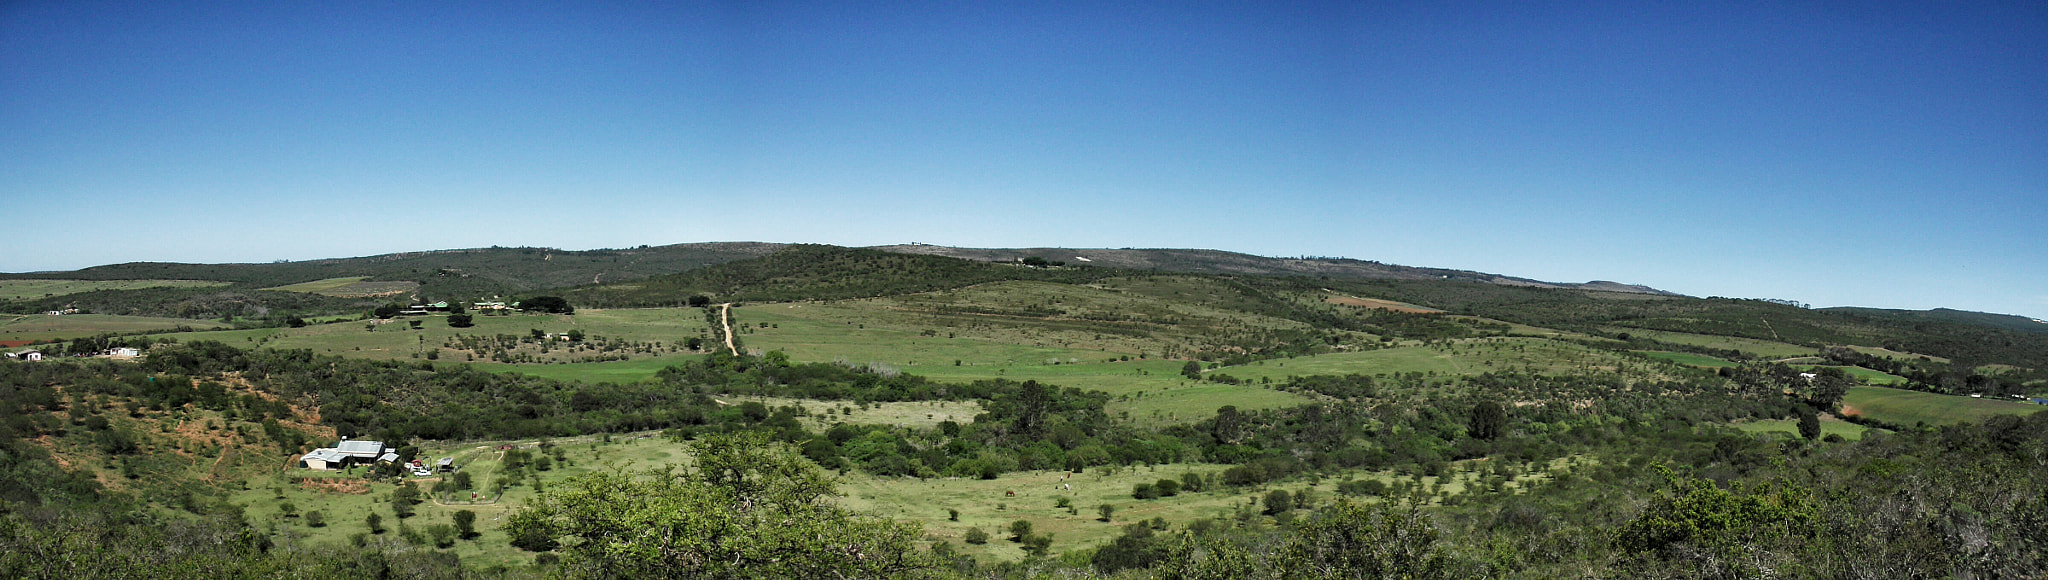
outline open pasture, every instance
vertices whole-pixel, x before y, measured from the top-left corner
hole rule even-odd
[[[349,298],[391,296],[408,293],[418,288],[421,284],[410,281],[366,281],[366,277],[340,277],[306,282],[270,288],[266,290],[320,294],[325,296]]]
[[[664,347],[660,353],[628,353],[634,360],[596,363],[591,367],[567,364],[548,365],[530,364],[492,366],[493,370],[537,370],[536,374],[566,379],[628,381],[648,377],[689,351],[670,352],[670,348],[692,336],[707,336],[708,328],[699,309],[616,309],[580,311],[573,315],[521,314],[501,316],[474,315],[472,328],[448,327],[446,315],[395,318],[387,321],[367,320],[341,321],[296,328],[272,328],[241,331],[181,333],[166,335],[183,340],[217,340],[240,347],[261,346],[282,349],[308,349],[317,353],[373,359],[408,359],[436,351],[441,362],[489,362],[486,356],[445,346],[458,335],[481,336],[511,335],[526,336],[535,328],[549,334],[580,330],[593,340],[599,337],[618,340],[659,343]],[[537,358],[553,361],[570,361],[600,353],[566,350],[566,343],[551,346],[551,353]],[[660,364],[645,363],[646,358],[669,358]],[[410,320],[423,322],[420,329],[411,329]],[[572,367],[559,371],[548,366]]]
[[[1715,357],[1691,353],[1660,351],[1634,351],[1651,358],[1668,361],[1683,365],[1705,368],[1735,367],[1739,364]]]
[[[1562,374],[1585,370],[1647,367],[1645,363],[1628,359],[1610,352],[1591,349],[1571,343],[1526,337],[1503,337],[1454,341],[1436,346],[1412,346],[1271,360],[1216,370],[1241,379],[1269,379],[1280,383],[1290,376],[1417,373],[1443,375],[1470,375],[1501,371],[1528,370],[1549,374]]]
[[[1815,355],[1820,351],[1813,348],[1785,343],[1734,337],[1685,333],[1622,327],[1608,327],[1603,329],[1610,332],[1621,332],[1665,342],[1739,351],[1754,356],[1769,358],[1786,358]]]
[[[1952,361],[1947,358],[1891,350],[1879,347],[1855,346],[1849,346],[1850,349],[1866,354],[1902,361],[1915,361],[1923,359],[1933,362],[1946,364]]]
[[[31,300],[104,290],[127,290],[162,287],[189,288],[218,287],[230,285],[225,282],[198,280],[56,280],[31,279],[0,280],[0,300]]]
[[[1731,424],[1735,428],[1751,433],[1775,433],[1786,434],[1792,437],[1799,437],[1798,419],[1775,419],[1739,422]],[[1857,424],[1842,420],[1831,415],[1821,415],[1820,420],[1823,437],[1830,434],[1839,435],[1845,439],[1852,441],[1860,440],[1866,432],[1873,429]]]
[[[1334,295],[1323,300],[1329,304],[1385,310],[1406,313],[1439,313],[1444,311],[1395,301],[1378,299],[1361,298],[1343,295]]]
[[[212,329],[227,326],[219,321],[97,314],[78,314],[55,316],[40,314],[0,315],[0,340],[66,340],[108,333],[131,333],[158,330],[170,330],[182,327],[197,329]]]
[[[1968,422],[1976,423],[1997,415],[2036,413],[2048,408],[2047,406],[2011,400],[1945,395],[1881,387],[1859,386],[1850,388],[1842,403],[1844,413],[1863,416],[1902,426],[1926,425],[1934,426]]]
[[[1852,378],[1860,380],[1872,385],[1899,385],[1908,382],[1906,378],[1866,368],[1854,366],[1822,365],[1792,365],[1802,370],[1810,370],[1823,367],[1840,369],[1846,373]]]

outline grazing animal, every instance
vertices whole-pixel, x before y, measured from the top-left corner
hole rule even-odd
[[[1005,497],[1014,497],[1017,493],[1013,490],[1006,490]]]

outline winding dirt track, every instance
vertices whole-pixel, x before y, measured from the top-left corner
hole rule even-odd
[[[724,332],[725,343],[729,351],[736,356],[740,354],[737,350],[733,338],[732,329],[730,323],[730,313],[731,303],[722,303],[721,320]]]

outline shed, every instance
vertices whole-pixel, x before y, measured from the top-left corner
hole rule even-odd
[[[445,472],[453,471],[455,466],[452,457],[442,457],[436,463],[436,471]]]

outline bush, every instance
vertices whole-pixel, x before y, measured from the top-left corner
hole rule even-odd
[[[970,528],[965,534],[964,541],[970,544],[974,544],[979,545],[984,544],[989,540],[989,535],[978,527],[974,528]]]
[[[1133,486],[1132,497],[1135,499],[1144,500],[1153,499],[1159,497],[1159,492],[1151,483],[1140,483]]]
[[[1291,495],[1286,490],[1273,490],[1266,495],[1263,501],[1265,508],[1263,513],[1267,515],[1276,515],[1290,511],[1294,507]]]
[[[1177,495],[1181,489],[1181,485],[1179,481],[1171,479],[1162,479],[1153,485],[1159,496],[1164,497],[1171,497]]]
[[[1029,521],[1019,519],[1010,524],[1009,529],[1012,535],[1011,540],[1015,542],[1022,542],[1030,536],[1033,526]]]

